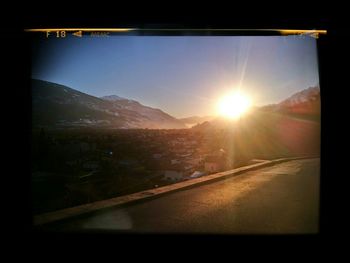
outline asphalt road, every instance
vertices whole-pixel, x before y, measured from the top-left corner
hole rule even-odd
[[[78,218],[74,218],[44,226],[44,229],[63,231],[106,231],[146,233],[207,233],[220,234],[224,233],[231,234],[291,234],[317,233],[319,222],[319,197],[320,159],[311,159],[292,161],[249,172],[230,178],[197,187],[168,194],[158,198],[122,207],[109,209]]]

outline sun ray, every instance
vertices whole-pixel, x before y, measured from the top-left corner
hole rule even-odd
[[[235,119],[239,118],[245,113],[246,113],[251,106],[251,102],[250,98],[246,95],[239,91],[235,91],[235,92],[229,94],[225,96],[219,101],[218,106],[218,111],[221,116],[228,118]]]

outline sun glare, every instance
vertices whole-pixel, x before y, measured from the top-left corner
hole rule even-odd
[[[228,118],[236,119],[240,117],[245,113],[247,112],[251,105],[251,101],[249,97],[246,95],[240,92],[236,91],[223,97],[219,102],[218,105],[218,111],[220,115],[225,117]]]

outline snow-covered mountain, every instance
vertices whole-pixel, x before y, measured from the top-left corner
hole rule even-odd
[[[320,92],[318,87],[314,88],[309,88],[294,94],[280,103],[257,108],[254,108],[242,117],[238,122],[223,118],[218,117],[212,120],[191,127],[206,140],[211,141],[213,146],[224,147],[231,145],[235,147],[233,151],[240,154],[232,154],[238,158],[249,160],[254,158],[263,159],[271,159],[285,157],[307,155],[319,155],[320,151]]]
[[[314,101],[316,101],[319,99],[320,95],[320,88],[317,86],[313,87],[310,87],[294,94],[288,98],[279,103],[280,107],[292,107],[296,105]]]
[[[249,114],[251,116],[243,119],[247,121],[253,121],[251,119],[257,119],[263,116],[269,116],[264,114],[278,113],[286,117],[297,117],[303,119],[318,121],[320,120],[321,107],[320,104],[320,89],[318,85],[314,87],[310,87],[299,92],[292,94],[291,96],[277,104],[271,104],[259,107],[254,107]],[[228,128],[233,125],[231,121],[221,117],[217,115],[217,117],[205,121],[196,125],[192,126],[193,129],[205,130],[216,129],[224,129]]]
[[[50,82],[39,80],[32,80],[32,120],[33,126],[53,126],[57,127],[86,126],[106,127],[115,128],[152,128],[156,129],[187,128],[182,122],[160,110],[145,106],[135,101],[129,100],[115,95],[99,98],[86,94],[65,86]]]
[[[127,99],[116,95],[107,95],[109,96],[104,96],[100,98],[111,101],[114,101],[112,102],[121,100],[125,100]]]
[[[310,87],[299,92],[295,93],[286,99],[280,102],[281,103],[267,105],[260,108],[261,110],[279,112],[284,113],[304,115],[320,115],[320,89],[318,85],[314,87]]]

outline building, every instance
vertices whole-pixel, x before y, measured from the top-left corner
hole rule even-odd
[[[183,172],[174,170],[165,170],[164,173],[163,179],[169,181],[178,181],[182,179],[183,179]]]
[[[201,165],[203,162],[203,158],[199,157],[197,158],[192,158],[188,160],[187,159],[187,163],[188,163],[195,166]]]
[[[206,175],[206,173],[201,171],[196,171],[190,175],[190,178],[196,178],[200,177],[204,175]]]
[[[219,172],[224,170],[226,166],[226,159],[222,156],[208,156],[205,161],[204,164],[204,170],[209,173],[214,173]]]
[[[204,167],[205,171],[209,173],[215,173],[221,171],[222,167],[222,165],[220,163],[216,162],[205,162]]]
[[[156,153],[151,156],[155,159],[159,159],[163,157],[163,154],[157,153]]]
[[[172,166],[174,164],[179,164],[182,162],[180,160],[176,159],[172,159],[171,162]]]

